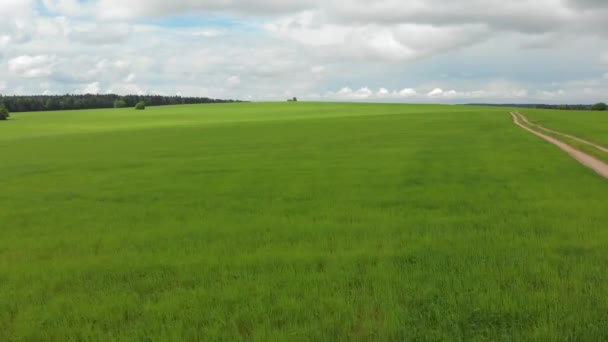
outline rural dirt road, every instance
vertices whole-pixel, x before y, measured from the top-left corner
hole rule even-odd
[[[600,160],[576,149],[552,137],[531,129],[520,122],[517,113],[511,113],[514,123],[520,127],[541,138],[550,143],[555,145],[583,165],[589,168],[604,178],[608,179],[608,164],[607,164]],[[523,122],[523,115],[522,120]]]
[[[608,153],[608,148],[594,143],[580,138],[578,137],[550,129],[544,127],[540,125],[533,123],[530,122],[523,114],[516,112],[517,116],[518,114],[524,122],[530,125],[538,128],[547,132],[553,133],[564,137],[569,138],[588,145],[593,147],[601,151]]]

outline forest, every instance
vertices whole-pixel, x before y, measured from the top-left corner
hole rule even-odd
[[[553,104],[499,104],[483,103],[479,103],[465,104],[471,106],[482,106],[505,107],[527,108],[540,109],[545,109],[568,110],[578,110],[576,111],[587,110],[604,111],[607,109],[605,103],[601,102],[594,104],[561,104],[557,105]]]
[[[148,106],[156,106],[186,104],[198,104],[219,103],[240,102],[242,101],[215,99],[204,97],[191,97],[171,96],[149,95],[130,95],[122,96],[114,94],[87,94],[81,95],[67,94],[62,95],[4,96],[0,95],[0,105],[4,105],[9,112],[20,112],[43,111],[66,110],[95,109],[119,107],[133,107],[138,103],[143,101]]]

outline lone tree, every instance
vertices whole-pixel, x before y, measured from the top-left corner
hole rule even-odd
[[[0,104],[0,120],[6,120],[8,119],[10,115],[9,112],[3,104]]]
[[[141,101],[137,103],[135,107],[136,110],[144,110],[145,108],[145,103],[142,101]]]
[[[114,108],[123,108],[127,107],[127,105],[125,101],[121,99],[116,99],[114,103]]]
[[[607,104],[602,102],[598,103],[596,103],[596,104],[592,106],[592,110],[597,111],[606,111],[607,109]]]

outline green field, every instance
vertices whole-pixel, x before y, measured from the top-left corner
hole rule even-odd
[[[507,108],[362,104],[260,103],[159,107],[138,111],[130,109],[35,113],[14,113],[0,128],[0,341],[120,341],[193,340],[328,341],[443,340],[447,341],[608,340],[608,182],[582,166],[555,147],[515,126]],[[598,124],[608,128],[608,116],[594,116],[595,125],[562,125],[558,116],[521,111],[536,123],[607,143],[608,133],[594,130]]]
[[[608,116],[605,112],[591,111],[578,111],[532,110],[528,110],[533,115],[534,119],[529,119],[534,124],[540,125],[547,129],[556,130],[562,134],[547,131],[541,129],[541,132],[547,135],[566,143],[576,149],[596,158],[601,161],[608,163],[608,154],[605,147],[603,150],[584,142],[562,135],[567,134],[585,140],[603,147],[608,146]],[[538,130],[539,128],[532,125],[527,125],[528,127]]]
[[[596,111],[574,111],[526,109],[521,109],[520,112],[526,115],[528,119],[535,123],[548,128],[571,134],[584,139],[596,142],[608,147],[608,112]]]

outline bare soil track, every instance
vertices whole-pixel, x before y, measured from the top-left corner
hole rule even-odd
[[[583,165],[589,168],[604,178],[608,179],[608,164],[601,161],[596,158],[574,148],[567,144],[552,137],[535,130],[523,124],[520,121],[519,113],[511,113],[514,123],[520,127],[541,138],[550,143],[555,145]],[[578,141],[587,143],[599,149],[601,146],[585,141],[585,140],[551,130],[545,129],[546,131],[550,132],[574,139]],[[533,126],[541,128],[541,126],[529,123],[525,117],[521,116],[521,120]]]
[[[593,147],[601,151],[608,153],[608,148],[586,140],[582,139],[578,137],[557,131],[543,127],[543,126],[531,122],[522,114],[517,112],[516,115],[519,115],[523,122],[527,124],[538,128],[542,130],[568,138],[569,138]]]

